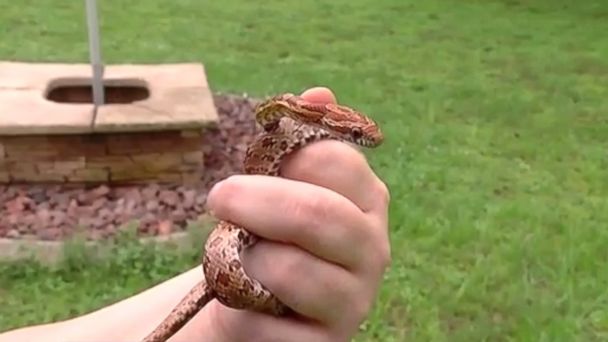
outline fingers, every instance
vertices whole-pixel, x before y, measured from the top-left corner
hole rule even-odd
[[[358,267],[365,268],[372,263],[389,264],[390,246],[386,230],[389,193],[387,187],[373,172],[362,153],[341,142],[333,141],[323,141],[309,145],[286,159],[282,169],[283,177],[297,181],[290,182],[276,178],[257,176],[239,176],[231,177],[214,188],[209,197],[210,207],[218,218],[230,220],[265,238],[297,244],[313,254],[352,269]],[[370,250],[365,250],[370,246],[376,246]]]
[[[384,184],[374,173],[370,167],[364,155],[355,149],[344,143],[332,140],[328,140],[309,145],[288,157],[282,165],[282,176],[287,178],[310,183],[332,190],[346,197],[364,212],[368,212],[376,210],[384,210],[389,199],[388,190]]]
[[[355,308],[357,305],[366,304],[352,300],[358,297],[365,298],[366,289],[361,283],[356,275],[334,264],[325,262],[301,249],[288,245],[266,241],[261,241],[255,247],[243,253],[244,266],[253,278],[257,279],[262,283],[284,303],[296,312],[305,317],[313,317],[318,321],[330,326],[338,323],[343,317],[345,311],[351,311],[366,312],[367,306]],[[293,288],[297,283],[297,291]]]
[[[357,228],[367,230],[360,235],[367,243],[362,245],[350,245],[347,252],[358,256],[357,260],[363,262],[359,268],[381,271],[374,268],[368,268],[374,265],[389,266],[391,255],[388,231],[388,206],[390,195],[386,186],[373,172],[362,154],[345,144],[335,141],[324,141],[307,146],[286,160],[282,169],[283,177],[316,185],[323,188],[328,189],[345,197],[363,213],[366,219],[359,222]],[[359,252],[365,250],[366,255],[362,259],[360,254],[353,250],[352,246],[360,246]],[[352,232],[346,231],[344,236],[349,236]],[[363,248],[374,246],[367,250]],[[361,238],[353,243],[357,243]]]
[[[208,197],[208,206],[217,218],[230,221],[266,239],[294,244],[321,258],[348,268],[352,268],[362,263],[362,259],[368,257],[361,252],[369,248],[369,219],[350,201],[336,192],[312,184],[275,177],[257,175],[236,175],[229,178],[215,185]]]
[[[213,308],[217,312],[216,317],[221,318],[221,320],[216,321],[214,326],[221,337],[211,340],[218,341],[232,341],[236,342],[245,341],[249,342],[276,341],[305,342],[312,341],[326,342],[341,341],[329,336],[326,328],[322,325],[311,322],[304,322],[300,320],[282,317],[278,318],[273,316],[261,314],[255,312],[235,310],[218,306]]]
[[[308,146],[301,151],[287,158],[283,167],[283,176],[311,183],[331,189],[343,195],[351,200],[365,212],[378,208],[382,210],[386,207],[389,200],[389,192],[385,184],[374,174],[362,153],[346,144],[334,141],[327,141]],[[325,87],[314,87],[306,90],[300,95],[305,99],[312,102],[337,103],[336,97],[330,89]],[[353,184],[359,184],[355,188]]]
[[[384,271],[390,260],[390,246],[385,226],[377,223],[384,220],[384,213],[372,215],[364,213],[348,199],[332,190],[309,183],[274,177],[258,176],[232,176],[213,189],[208,198],[209,207],[218,218],[231,221],[266,239],[289,243],[275,243],[262,240],[252,249],[244,252],[242,259],[247,272],[262,283],[283,302],[305,317],[312,317],[330,325],[344,324],[344,311],[350,311],[349,317],[361,318],[368,311],[377,286],[370,286],[363,280],[376,278]],[[315,172],[310,172],[312,180],[323,185],[323,177],[315,178]],[[303,249],[289,245],[294,244]]]

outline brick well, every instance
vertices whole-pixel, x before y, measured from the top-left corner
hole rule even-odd
[[[108,65],[104,74],[105,103],[97,108],[92,104],[90,66],[86,64],[33,63],[0,62],[0,183],[98,183],[121,184],[149,182],[166,183],[192,183],[200,180],[203,174],[202,131],[217,124],[218,118],[203,66],[197,63],[154,65]]]
[[[199,130],[174,130],[157,132],[109,133],[58,135],[38,135],[0,136],[0,183],[19,183],[23,182],[36,183],[134,183],[155,181],[160,183],[167,182],[190,183],[198,181],[203,171],[203,153],[201,149],[201,135]]]

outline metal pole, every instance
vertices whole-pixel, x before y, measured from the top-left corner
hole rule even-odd
[[[86,0],[86,11],[88,31],[89,46],[90,62],[92,67],[93,77],[92,87],[93,91],[94,111],[93,121],[92,124],[94,124],[98,107],[104,104],[104,90],[102,82],[103,78],[104,67],[101,60],[100,40],[96,0]]]

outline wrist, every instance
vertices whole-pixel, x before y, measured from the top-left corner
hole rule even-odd
[[[202,271],[200,265],[175,277],[133,296],[82,316],[59,322],[23,328],[7,332],[0,335],[0,342],[12,340],[27,341],[36,341],[43,337],[48,341],[138,341],[142,339],[156,327],[171,311],[181,300],[190,289],[203,279]],[[202,309],[199,314],[171,339],[170,341],[208,341],[207,335],[210,331],[207,322],[209,316]]]
[[[93,340],[132,341],[137,341],[142,339],[156,327],[171,311],[191,288],[204,278],[199,265],[191,269],[126,299],[70,321],[64,323],[72,327],[73,332],[70,336],[76,336],[79,341]]]

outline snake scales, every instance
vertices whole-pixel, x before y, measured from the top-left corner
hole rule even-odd
[[[244,159],[244,173],[249,174],[259,174],[279,176],[281,162],[285,156],[310,143],[326,139],[335,139],[348,142],[365,147],[375,147],[381,144],[384,138],[378,126],[372,119],[349,107],[331,103],[320,103],[310,102],[298,96],[286,93],[268,99],[257,106],[255,110],[255,119],[264,129],[249,146]],[[240,260],[240,252],[256,243],[258,238],[235,224],[221,220],[206,240],[202,263],[205,279],[195,286],[169,314],[142,342],[163,342],[167,340],[183,327],[186,323],[212,299],[216,299],[224,305],[237,309],[245,309],[277,315],[281,315],[289,312],[289,308],[284,305],[263,285],[247,275]]]

